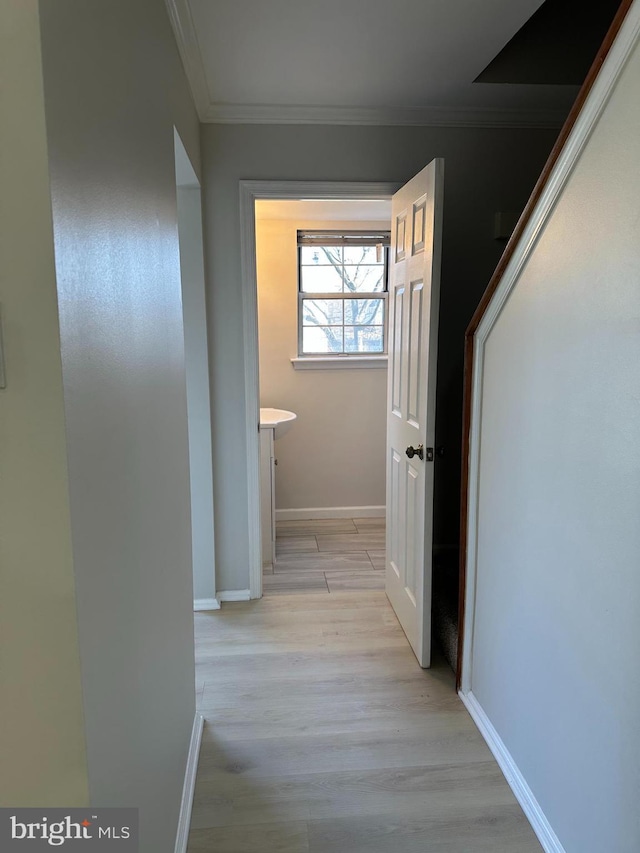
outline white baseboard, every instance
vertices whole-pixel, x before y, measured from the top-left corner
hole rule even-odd
[[[210,611],[220,609],[220,601],[218,597],[213,598],[195,599],[194,602],[194,611]]]
[[[459,692],[460,697],[494,756],[504,775],[506,780],[523,810],[542,846],[545,853],[565,853],[564,849],[548,821],[541,807],[504,743],[483,709],[472,692],[465,693]]]
[[[327,519],[336,518],[383,518],[386,514],[386,510],[385,506],[356,506],[354,507],[331,507],[288,509],[276,509],[275,516],[277,521],[294,520]]]
[[[250,589],[242,589],[240,590],[232,590],[220,591],[216,594],[220,602],[245,601],[250,600]]]
[[[187,849],[198,762],[204,722],[204,717],[196,712],[193,725],[186,767],[176,838],[175,853],[186,853]]]

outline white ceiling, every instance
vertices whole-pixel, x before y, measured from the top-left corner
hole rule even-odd
[[[187,73],[202,121],[369,124],[425,124],[553,126],[561,123],[577,92],[575,87],[472,83],[478,75],[541,4],[540,0],[321,0],[166,0]]]
[[[391,201],[379,199],[371,200],[336,200],[305,199],[301,200],[255,200],[256,220],[294,220],[300,222],[327,222],[334,221],[357,222],[383,222],[390,223],[391,217]]]

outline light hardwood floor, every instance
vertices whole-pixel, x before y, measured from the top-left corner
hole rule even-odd
[[[541,848],[495,762],[454,690],[453,674],[444,662],[425,672],[419,668],[383,591],[364,590],[323,595],[278,595],[251,602],[225,603],[219,612],[195,613],[198,705],[206,719],[195,794],[188,852],[213,853],[540,853]]]
[[[326,593],[363,589],[384,589],[385,547],[385,520],[381,518],[328,519],[276,522],[276,565],[263,573],[263,595],[302,593]]]

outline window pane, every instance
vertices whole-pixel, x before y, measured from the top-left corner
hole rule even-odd
[[[316,246],[301,246],[301,264],[313,266],[325,265],[329,265],[333,262],[338,264],[342,264],[342,247]]]
[[[370,265],[377,264],[384,265],[384,249],[381,250],[380,257],[380,261],[377,260],[377,252],[375,246],[349,246],[344,248],[344,263],[348,265],[356,265],[365,264]]]
[[[342,292],[342,267],[337,270],[329,266],[321,267],[301,267],[301,292],[327,293]]]
[[[345,287],[345,291],[372,292],[380,292],[384,290],[384,266],[373,266],[367,265],[351,266],[344,266]]]
[[[382,325],[384,321],[383,316],[383,299],[346,299],[344,308],[345,316],[344,323],[351,325]]]
[[[383,326],[345,326],[344,333],[345,352],[350,353],[383,352]]]
[[[303,309],[303,325],[320,325],[324,326],[341,325],[343,322],[343,300],[335,299],[304,299],[302,307]]]
[[[328,327],[314,326],[305,326],[303,329],[303,337],[302,350],[303,354],[343,353],[343,326]]]

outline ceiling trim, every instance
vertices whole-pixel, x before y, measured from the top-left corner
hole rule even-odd
[[[562,126],[566,117],[566,111],[542,110],[455,109],[434,107],[362,107],[289,105],[227,104],[213,103],[207,84],[203,61],[188,0],[164,0],[201,123],[223,124],[296,124],[404,126],[515,127],[548,128],[556,129]]]
[[[167,10],[187,79],[190,86],[197,112],[201,121],[206,121],[204,116],[211,105],[211,98],[204,69],[204,65],[188,0],[164,0]]]
[[[432,107],[377,107],[373,108],[333,106],[211,104],[200,117],[203,122],[223,124],[299,124],[441,126],[535,127],[554,128],[561,127],[567,114],[563,111],[453,109]]]

